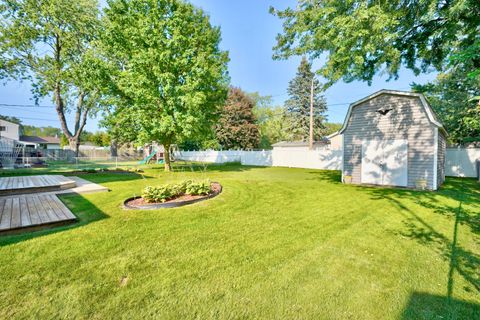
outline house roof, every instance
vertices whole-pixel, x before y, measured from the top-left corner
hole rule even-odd
[[[342,134],[345,130],[347,126],[348,120],[354,107],[363,103],[369,100],[384,94],[412,97],[418,97],[420,100],[424,108],[431,123],[438,127],[446,136],[447,132],[436,116],[433,110],[427,101],[424,95],[420,93],[405,91],[389,90],[383,89],[376,92],[366,97],[351,104],[350,105],[342,127],[338,133]]]
[[[60,139],[57,137],[48,137],[28,136],[20,136],[20,141],[23,142],[31,143],[46,144],[60,144]]]
[[[309,146],[309,142],[307,141],[282,141],[271,145],[273,146],[271,147],[307,147]],[[324,141],[316,141],[315,140],[314,145],[324,145],[328,142]]]
[[[5,122],[13,125],[20,126],[20,124],[18,123],[3,119],[0,118],[0,122]]]
[[[325,137],[327,139],[331,139],[336,136],[341,134],[339,133],[341,132],[337,131]]]

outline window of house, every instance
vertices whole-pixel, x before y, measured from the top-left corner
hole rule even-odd
[[[6,132],[7,131],[7,127],[5,126],[0,126],[0,132]]]

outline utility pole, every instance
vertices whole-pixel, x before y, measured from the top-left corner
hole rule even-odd
[[[313,102],[314,94],[314,76],[312,76],[311,86],[310,101],[310,117],[309,144],[309,149],[312,150],[313,150],[313,122],[314,124],[313,118],[314,100]]]

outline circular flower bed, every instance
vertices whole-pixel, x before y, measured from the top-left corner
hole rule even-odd
[[[143,196],[132,197],[125,200],[123,205],[125,209],[140,209],[144,210],[166,208],[178,207],[206,200],[214,197],[221,193],[223,187],[217,182],[211,182],[209,190],[203,194],[190,194],[182,191],[165,199],[163,201],[152,201],[152,198],[146,195],[145,193],[152,192],[153,187],[147,187],[144,191]],[[162,190],[166,188],[178,188],[178,185],[173,186],[165,185],[167,186],[157,187]]]

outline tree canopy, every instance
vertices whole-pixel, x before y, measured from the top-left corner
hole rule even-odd
[[[310,121],[310,111],[311,89],[313,83],[313,103],[314,139],[320,139],[324,134],[326,118],[325,113],[327,109],[325,98],[322,94],[322,88],[320,83],[311,69],[311,65],[304,56],[299,66],[295,77],[290,82],[287,91],[290,98],[285,102],[286,112],[291,120],[291,125],[290,130],[295,139],[307,141],[309,137]]]
[[[319,71],[331,84],[341,79],[347,82],[358,80],[371,82],[374,75],[379,72],[384,72],[396,79],[402,65],[417,73],[429,71],[430,66],[440,71],[467,59],[472,65],[471,73],[478,73],[480,66],[480,37],[478,36],[480,23],[480,2],[475,0],[441,1],[436,0],[414,1],[405,0],[371,1],[318,0],[299,1],[296,7],[280,11],[271,8],[271,12],[283,20],[283,33],[277,36],[277,43],[274,49],[274,58],[281,59],[296,55],[307,55],[311,58],[325,58],[325,62]]]
[[[423,85],[417,84],[412,85],[413,90],[424,94],[446,128],[450,142],[456,144],[467,144],[474,141],[480,141],[480,104],[476,97],[480,96],[480,77],[473,77],[468,75],[471,69],[456,68],[446,73],[439,74],[437,78],[434,82]]]
[[[62,0],[34,1],[10,0],[1,0],[0,7],[2,22],[0,26],[0,79],[28,80],[32,82],[32,92],[36,101],[41,98],[46,97],[53,98],[63,132],[68,139],[72,148],[78,152],[79,138],[88,118],[97,106],[97,98],[96,89],[92,84],[92,78],[96,71],[89,62],[91,57],[89,47],[97,32],[99,20],[98,2],[94,0],[80,0],[76,1]],[[69,128],[64,114],[70,111],[75,111],[75,120],[73,126]]]
[[[109,94],[122,101],[122,111],[130,114],[130,119],[137,130],[137,141],[143,143],[157,142],[164,145],[166,150],[165,170],[171,170],[167,151],[171,145],[179,142],[186,138],[200,136],[211,130],[218,115],[219,108],[226,96],[228,79],[227,72],[228,53],[218,49],[221,36],[219,27],[212,27],[208,16],[200,9],[186,2],[175,0],[110,0],[105,11],[105,27],[101,41],[101,52],[111,64],[110,75],[108,81],[112,83]]]
[[[291,128],[290,119],[287,115],[284,106],[277,106],[273,105],[273,100],[271,96],[262,96],[257,92],[247,94],[254,102],[254,108],[253,110],[259,130],[260,136],[259,148],[266,149],[271,149],[274,143],[287,140],[287,141],[292,140],[292,135],[289,129]]]
[[[255,101],[239,88],[232,87],[229,91],[228,97],[222,111],[218,122],[216,126],[216,134],[217,140],[221,147],[225,149],[250,149],[257,148],[259,144],[259,130],[254,113]]]

